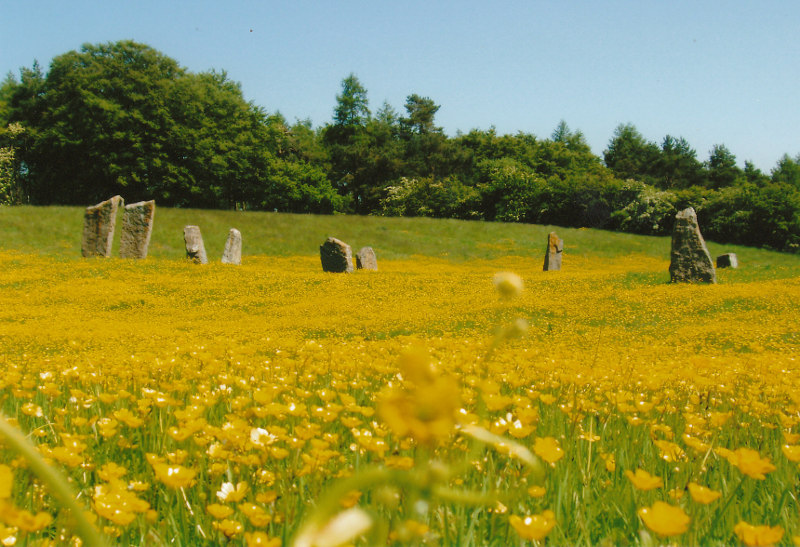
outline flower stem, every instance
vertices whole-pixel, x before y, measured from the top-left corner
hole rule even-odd
[[[88,520],[84,514],[85,508],[80,505],[70,487],[66,478],[55,469],[47,464],[33,445],[20,431],[9,423],[4,415],[0,414],[0,433],[8,445],[22,456],[26,461],[29,467],[44,484],[49,488],[50,492],[61,505],[69,510],[74,519],[78,533],[88,547],[106,547],[108,543]]]

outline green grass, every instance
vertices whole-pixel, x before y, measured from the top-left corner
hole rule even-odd
[[[539,261],[543,256],[547,234],[554,230],[565,242],[565,262],[570,255],[604,259],[636,254],[669,260],[670,238],[637,235],[589,229],[579,229],[523,224],[422,218],[396,218],[336,215],[303,215],[280,213],[157,208],[149,255],[155,257],[179,259],[184,257],[183,226],[190,224],[200,225],[209,259],[216,260],[221,254],[230,227],[235,227],[243,233],[243,255],[292,256],[315,256],[321,243],[329,236],[337,237],[352,245],[354,252],[363,246],[373,246],[379,259],[400,259],[421,255],[457,262],[473,259],[490,259],[508,256],[530,256]],[[80,207],[62,207],[0,206],[0,248],[42,254],[65,259],[80,257],[80,243],[84,209]],[[741,280],[787,277],[786,269],[800,268],[800,256],[746,247],[707,242],[713,257],[728,251],[737,253],[742,268],[724,275]],[[118,253],[121,222],[121,212],[115,235],[114,253]]]

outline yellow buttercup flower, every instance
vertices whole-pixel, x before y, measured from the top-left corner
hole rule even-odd
[[[768,458],[761,458],[757,451],[749,448],[739,448],[732,453],[728,460],[740,470],[744,474],[750,477],[761,480],[765,480],[765,474],[775,470],[775,467]]]
[[[403,352],[400,358],[400,365],[405,383],[402,387],[394,387],[383,392],[378,403],[379,414],[389,428],[399,436],[409,436],[422,444],[431,444],[450,435],[455,428],[455,413],[460,403],[460,391],[455,380],[447,376],[439,375],[430,364],[430,359],[420,347]]]
[[[252,503],[244,503],[238,505],[239,511],[247,517],[250,522],[254,527],[261,528],[267,526],[272,521],[272,517],[261,507]]]
[[[535,498],[539,498],[543,497],[546,493],[546,488],[536,485],[532,485],[534,486],[529,487],[527,491],[530,496]]]
[[[120,480],[109,484],[96,486],[93,498],[94,507],[97,514],[119,526],[126,526],[134,520],[137,514],[146,512],[151,508],[147,502],[135,496],[132,492],[128,491],[125,485]]]
[[[242,532],[244,528],[240,522],[227,519],[220,521],[214,521],[212,524],[213,527],[223,533],[226,537],[231,538],[236,536]]]
[[[664,502],[657,501],[650,507],[644,507],[639,509],[638,514],[647,527],[658,535],[665,537],[673,536],[682,534],[687,531],[691,519],[681,508],[673,506]]]
[[[696,502],[702,504],[708,504],[720,498],[722,494],[718,492],[693,482],[688,484],[688,487],[691,498]]]
[[[282,542],[280,538],[270,538],[265,532],[257,531],[251,533],[247,531],[244,535],[245,542],[247,547],[281,547]]]
[[[637,469],[634,473],[626,469],[625,474],[636,489],[645,491],[663,487],[663,481],[660,477],[654,476],[641,469]]]
[[[800,445],[788,445],[782,445],[782,451],[786,458],[793,462],[800,462]]]
[[[616,459],[614,454],[609,454],[601,452],[600,455],[604,461],[605,467],[608,472],[613,473],[616,469]]]
[[[127,469],[112,462],[108,462],[101,467],[97,472],[99,477],[103,480],[107,482],[111,482],[112,480],[121,478],[127,473]]]
[[[516,515],[509,516],[509,522],[522,539],[538,541],[546,537],[556,524],[554,512],[547,510],[540,514],[536,514],[523,517]]]
[[[165,463],[157,463],[152,466],[159,481],[168,486],[174,488],[180,488],[189,486],[193,481],[197,471],[180,465],[172,465]]]
[[[211,504],[206,507],[207,512],[212,515],[215,519],[220,520],[224,519],[228,517],[234,513],[234,509],[229,506],[215,503],[216,504]]]
[[[749,547],[767,547],[778,543],[782,538],[784,534],[784,529],[779,526],[772,527],[764,525],[755,526],[743,521],[739,521],[734,527],[734,533],[743,543]]]
[[[563,458],[564,452],[555,438],[551,437],[537,438],[535,440],[533,449],[534,453],[549,463],[553,464]]]

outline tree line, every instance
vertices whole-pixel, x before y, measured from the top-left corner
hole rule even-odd
[[[547,139],[526,132],[499,136],[493,128],[448,136],[434,121],[440,107],[430,98],[412,92],[399,112],[386,102],[373,112],[364,86],[353,73],[342,80],[330,122],[315,128],[308,119],[289,123],[279,112],[271,113],[244,99],[240,86],[218,71],[193,73],[150,46],[129,41],[84,46],[54,58],[46,74],[38,64],[7,76],[0,87],[0,204],[92,204],[119,193],[131,200],[154,199],[166,207],[233,208],[303,213],[342,213],[445,217],[592,227],[646,234],[668,234],[677,209],[694,206],[708,239],[794,251],[800,250],[800,156],[784,155],[768,175],[746,161],[742,169],[724,144],[715,145],[704,161],[684,138],[668,135],[659,143],[649,141],[631,124],[618,125],[601,157],[593,154],[582,133],[561,122]]]

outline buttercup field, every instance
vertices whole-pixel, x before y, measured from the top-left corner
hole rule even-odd
[[[541,271],[548,227],[446,221],[156,210],[150,257],[143,260],[80,259],[80,208],[0,209],[0,229],[12,243],[0,250],[0,394],[3,414],[70,489],[95,535],[86,535],[23,450],[6,437],[0,469],[4,545],[119,544],[341,545],[700,544],[790,544],[800,542],[797,486],[800,457],[800,382],[798,374],[800,258],[762,250],[709,244],[712,255],[736,251],[741,267],[717,270],[718,284],[669,284],[669,239],[557,228],[565,244],[561,271]],[[378,272],[322,273],[317,248],[329,234],[376,249]],[[181,227],[191,221],[202,227],[210,264],[196,265],[181,256]],[[242,230],[242,266],[218,263],[225,236],[232,225]]]

